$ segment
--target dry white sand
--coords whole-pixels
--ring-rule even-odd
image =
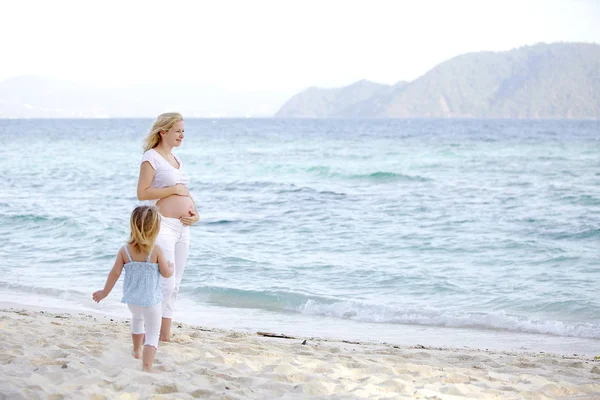
[[[230,399],[383,398],[406,399],[600,399],[600,362],[581,356],[563,356],[540,353],[517,353],[476,350],[406,347],[372,343],[355,343],[307,338],[282,339],[241,332],[209,329],[174,323],[173,342],[159,345],[154,373],[141,372],[141,361],[132,358],[129,324],[108,317],[3,308],[0,312],[0,399],[186,399],[197,398]]]

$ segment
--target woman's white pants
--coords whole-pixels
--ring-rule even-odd
[[[161,284],[163,295],[163,303],[162,318],[173,318],[173,314],[177,297],[187,260],[189,250],[190,238],[190,227],[184,225],[178,218],[173,218],[161,217],[161,224],[159,233],[155,242],[161,248],[166,259],[174,264],[174,274],[168,278],[161,277]]]

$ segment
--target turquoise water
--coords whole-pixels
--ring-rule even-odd
[[[202,325],[249,330],[276,330],[284,333],[406,343],[439,344],[598,353],[600,344],[600,121],[364,120],[191,120],[186,120],[186,139],[177,152],[192,180],[191,191],[203,218],[192,230],[192,246],[180,297],[178,320]],[[102,287],[117,251],[126,239],[129,213],[137,203],[135,194],[142,139],[152,120],[0,120],[0,137],[3,141],[0,160],[0,300],[126,316],[127,308],[120,304],[120,283],[105,303],[93,304],[90,293]]]

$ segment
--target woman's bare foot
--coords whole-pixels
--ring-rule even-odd
[[[170,342],[171,340],[171,321],[173,321],[169,318],[162,318],[161,325],[160,333],[159,337],[159,341],[166,342]]]

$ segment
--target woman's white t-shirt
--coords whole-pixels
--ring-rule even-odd
[[[183,184],[187,188],[189,184],[189,177],[183,168],[183,164],[181,160],[178,156],[174,155],[179,165],[179,168],[175,168],[154,149],[150,149],[143,154],[141,164],[148,161],[155,171],[155,175],[151,185],[154,188],[162,188],[179,184]],[[159,200],[157,199],[148,201],[153,205]]]

